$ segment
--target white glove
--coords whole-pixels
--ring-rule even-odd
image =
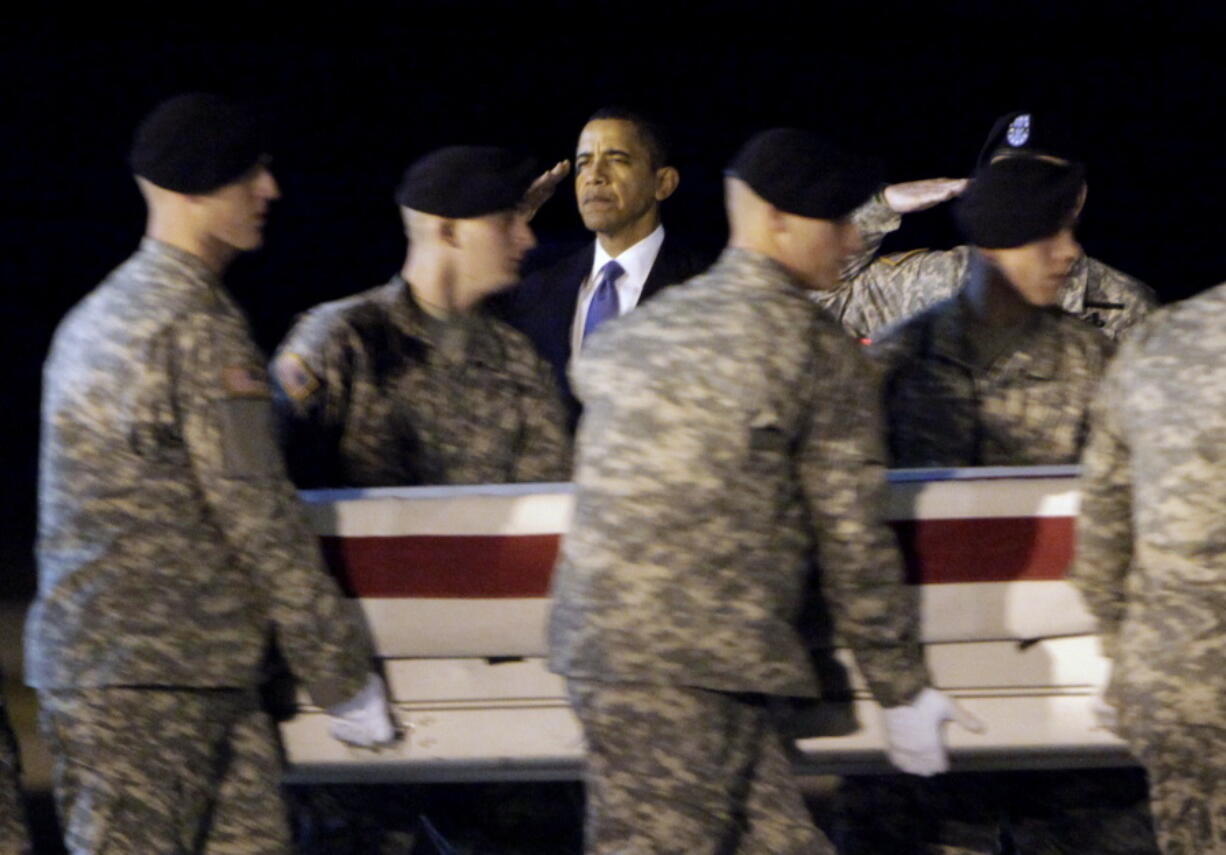
[[[984,726],[977,718],[958,707],[946,694],[929,687],[921,691],[909,705],[882,709],[884,727],[888,744],[887,753],[891,762],[902,771],[913,774],[927,776],[946,771],[949,765],[942,732],[942,725],[948,721],[955,721],[972,732],[983,732]]]
[[[1105,700],[1105,693],[1111,681],[1112,665],[1108,663],[1103,680],[1095,686],[1095,690],[1090,702],[1090,711],[1099,728],[1114,732],[1118,729],[1118,713],[1116,707]]]
[[[364,687],[354,697],[326,709],[329,733],[333,738],[352,745],[369,748],[393,742],[398,736],[392,717],[392,712],[383,680],[377,674],[371,673]]]

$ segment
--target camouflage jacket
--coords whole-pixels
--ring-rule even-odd
[[[572,454],[565,413],[550,370],[521,333],[487,315],[477,314],[460,323],[436,321],[425,314],[412,299],[404,280],[397,276],[388,284],[311,310],[298,321],[277,352],[273,367],[277,407],[292,473],[300,486],[377,486],[556,481],[569,480]]]
[[[1226,286],[1221,285],[1197,297],[1168,307],[1129,336],[1106,375],[1092,413],[1090,438],[1083,457],[1081,505],[1077,531],[1077,553],[1070,577],[1099,621],[1105,652],[1115,660],[1113,693],[1132,716],[1157,728],[1167,723],[1208,725],[1220,729],[1226,713],[1226,551],[1221,547],[1226,541]]]
[[[19,761],[17,739],[11,728],[2,695],[0,697],[0,851],[9,855],[28,855],[32,852],[26,820],[20,780],[21,765]]]
[[[26,676],[31,685],[44,689],[140,685],[243,688],[258,683],[270,637],[321,705],[352,697],[365,683],[371,655],[362,625],[322,567],[320,555],[274,442],[266,371],[242,315],[217,279],[196,256],[147,238],[138,251],[70,312],[55,334],[44,372],[38,542],[39,592],[26,628]]]
[[[1094,328],[1057,309],[1035,313],[1033,327],[1014,333],[1016,340],[987,366],[978,365],[970,353],[966,329],[976,322],[962,294],[931,307],[883,336],[868,349],[881,369],[892,465],[901,467],[1038,465],[1076,462],[1087,434],[1090,403],[1114,346],[1111,341]]]
[[[590,341],[571,372],[574,386],[585,408],[577,437],[576,508],[555,575],[550,633],[552,669],[572,677],[802,696],[820,693],[807,648],[834,628],[851,649],[878,700],[892,706],[909,699],[927,682],[917,638],[915,591],[901,584],[901,563],[892,532],[883,521],[885,486],[880,413],[864,390],[872,375],[860,348],[807,299],[782,268],[762,255],[729,248],[709,272],[663,293],[633,313],[607,323]]]
[[[832,292],[812,292],[812,297],[838,320],[850,334],[863,338],[872,338],[884,329],[956,294],[970,265],[971,247],[961,246],[948,250],[914,250],[873,259],[885,236],[898,228],[902,220],[878,195],[852,215],[864,238],[864,250],[844,268],[844,285]],[[1083,254],[1075,264],[1060,294],[1060,308],[1102,329],[1113,340],[1152,311],[1157,302],[1151,289],[1137,280]]]

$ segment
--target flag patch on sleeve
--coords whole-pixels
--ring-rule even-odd
[[[320,386],[319,380],[299,355],[291,352],[283,354],[277,358],[274,367],[274,372],[281,387],[289,397],[297,401],[301,401],[310,397]]]
[[[242,364],[225,365],[221,373],[222,384],[227,397],[252,398],[267,398],[271,396],[266,374],[263,369]]]

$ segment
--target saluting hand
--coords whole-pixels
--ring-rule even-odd
[[[525,192],[520,206],[527,219],[531,220],[540,207],[551,198],[560,182],[570,173],[570,160],[562,160],[536,178]]]
[[[968,180],[964,178],[933,178],[893,184],[886,187],[884,191],[884,198],[888,206],[897,213],[904,214],[925,210],[959,195],[966,187]]]

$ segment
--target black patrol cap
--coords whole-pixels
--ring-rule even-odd
[[[208,193],[236,180],[259,162],[266,152],[265,142],[254,114],[230,98],[212,93],[190,93],[176,96],[161,103],[141,122],[135,133],[128,161],[135,174],[162,188],[181,193]]]
[[[405,173],[396,194],[396,201],[403,207],[442,217],[460,219],[477,217],[514,208],[519,205],[537,170],[535,162],[504,149],[490,146],[450,146],[432,152],[419,159]]]
[[[846,216],[862,204],[881,186],[880,171],[871,160],[850,154],[815,133],[793,128],[776,128],[758,133],[747,142],[726,169],[725,175],[742,179],[761,197],[780,210],[803,217],[833,220]]]
[[[1084,168],[1078,163],[1059,163],[1031,157],[1011,157],[993,162],[976,172],[967,188],[955,203],[954,212],[959,228],[968,241],[978,247],[993,249],[1017,247],[1052,235],[1068,224],[1079,200],[1085,178]]]
[[[999,117],[994,124],[979,153],[976,168],[981,168],[997,157],[1023,155],[1053,157],[1070,161],[1077,160],[1073,153],[1077,148],[1077,141],[1073,139],[1067,126],[1054,121],[1050,117],[1038,116],[1028,111],[1015,111]]]

